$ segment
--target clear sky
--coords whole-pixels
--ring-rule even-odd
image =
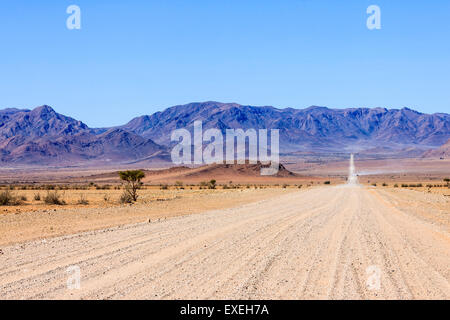
[[[450,1],[446,0],[344,0],[253,1],[249,0],[161,0],[155,1],[119,0],[1,0],[0,8],[0,108],[14,107],[27,108],[48,104],[59,112],[76,118],[94,127],[123,124],[135,116],[152,113],[173,105],[210,100],[255,105],[301,108],[316,105],[338,108],[349,107],[382,107],[395,108],[408,107],[424,112],[450,112]],[[66,28],[67,8],[71,3],[81,7],[81,30],[70,30]],[[381,30],[368,30],[366,8],[374,3],[381,8]]]

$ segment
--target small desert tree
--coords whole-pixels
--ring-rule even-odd
[[[209,181],[208,184],[208,188],[211,189],[216,189],[216,181],[217,180],[213,179]]]
[[[129,198],[133,201],[137,201],[138,196],[137,194],[137,190],[141,187],[142,183],[141,181],[145,176],[144,172],[140,170],[126,170],[128,171],[123,171],[119,172],[119,176],[121,180],[125,181],[126,184],[125,189],[125,194],[129,196]]]

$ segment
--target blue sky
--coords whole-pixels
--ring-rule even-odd
[[[92,126],[109,126],[123,124],[135,116],[152,113],[173,105],[210,100],[255,105],[302,108],[317,105],[339,108],[348,107],[382,107],[395,108],[408,107],[424,112],[450,112],[450,0],[421,1],[346,0],[248,1],[222,0],[194,1],[40,0],[5,0],[0,2],[0,108],[12,107],[29,108],[44,104],[52,105],[58,112],[72,116]],[[81,30],[67,30],[66,25],[66,7],[76,3],[81,9]],[[374,3],[381,8],[381,30],[368,30],[366,8]]]

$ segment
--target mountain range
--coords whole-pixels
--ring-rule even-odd
[[[285,155],[294,155],[309,152],[331,153],[340,152],[360,152],[389,156],[400,155],[417,156],[443,145],[450,139],[450,115],[445,113],[425,114],[409,109],[364,108],[332,109],[315,106],[303,109],[246,106],[234,103],[204,102],[171,107],[161,112],[135,118],[123,126],[107,128],[91,128],[82,122],[58,113],[50,107],[45,105],[31,110],[9,108],[0,111],[0,163],[7,164],[48,165],[73,165],[113,163],[166,162],[170,161],[170,149],[173,144],[170,140],[172,131],[179,128],[186,128],[192,132],[194,121],[202,121],[204,129],[217,128],[223,131],[228,128],[257,129],[280,129],[280,151]]]

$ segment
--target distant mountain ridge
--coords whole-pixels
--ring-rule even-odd
[[[8,138],[20,135],[34,137],[51,136],[72,135],[91,130],[85,124],[72,118],[57,113],[50,107],[45,105],[31,110],[5,109],[4,112],[0,112],[0,138]]]
[[[93,162],[102,162],[107,163],[113,161],[119,163],[133,161],[146,157],[157,156],[168,157],[166,148],[136,134],[116,128],[104,130],[99,134],[82,122],[57,113],[50,106],[43,106],[30,110],[7,109],[0,111],[0,161],[6,163],[21,163],[35,165],[66,165]]]
[[[229,104],[213,102],[193,103],[169,108],[164,111],[132,119],[129,123],[120,128],[151,139],[160,144],[170,145],[170,133],[176,128],[188,128],[192,130],[194,121],[201,120],[204,124],[204,128],[217,128],[223,130],[230,128],[241,128],[245,129],[254,128],[280,129],[281,149],[286,152],[316,148],[323,148],[329,150],[341,150],[348,147],[363,148],[378,146],[382,143],[397,144],[402,147],[414,145],[434,147],[442,145],[450,136],[450,114],[425,114],[406,108],[400,110],[394,109],[374,108],[330,109],[323,107],[312,107],[305,109],[277,109],[273,107],[262,107],[244,106],[233,103]]]
[[[181,127],[192,131],[194,121],[202,121],[204,129],[217,128],[223,131],[228,128],[257,129],[280,129],[280,152],[291,154],[314,151],[327,152],[354,152],[376,150],[382,154],[389,150],[392,154],[404,150],[409,155],[420,154],[427,150],[441,146],[450,138],[450,115],[442,113],[425,114],[406,108],[402,109],[366,108],[332,109],[316,106],[304,109],[244,106],[236,103],[222,103],[213,101],[174,106],[163,111],[135,118],[123,126],[108,128],[90,128],[82,122],[56,112],[50,107],[45,105],[32,110],[11,108],[0,110],[0,162],[5,164],[58,165],[86,164],[111,162],[118,163],[136,163],[140,161],[170,161],[171,132]]]

